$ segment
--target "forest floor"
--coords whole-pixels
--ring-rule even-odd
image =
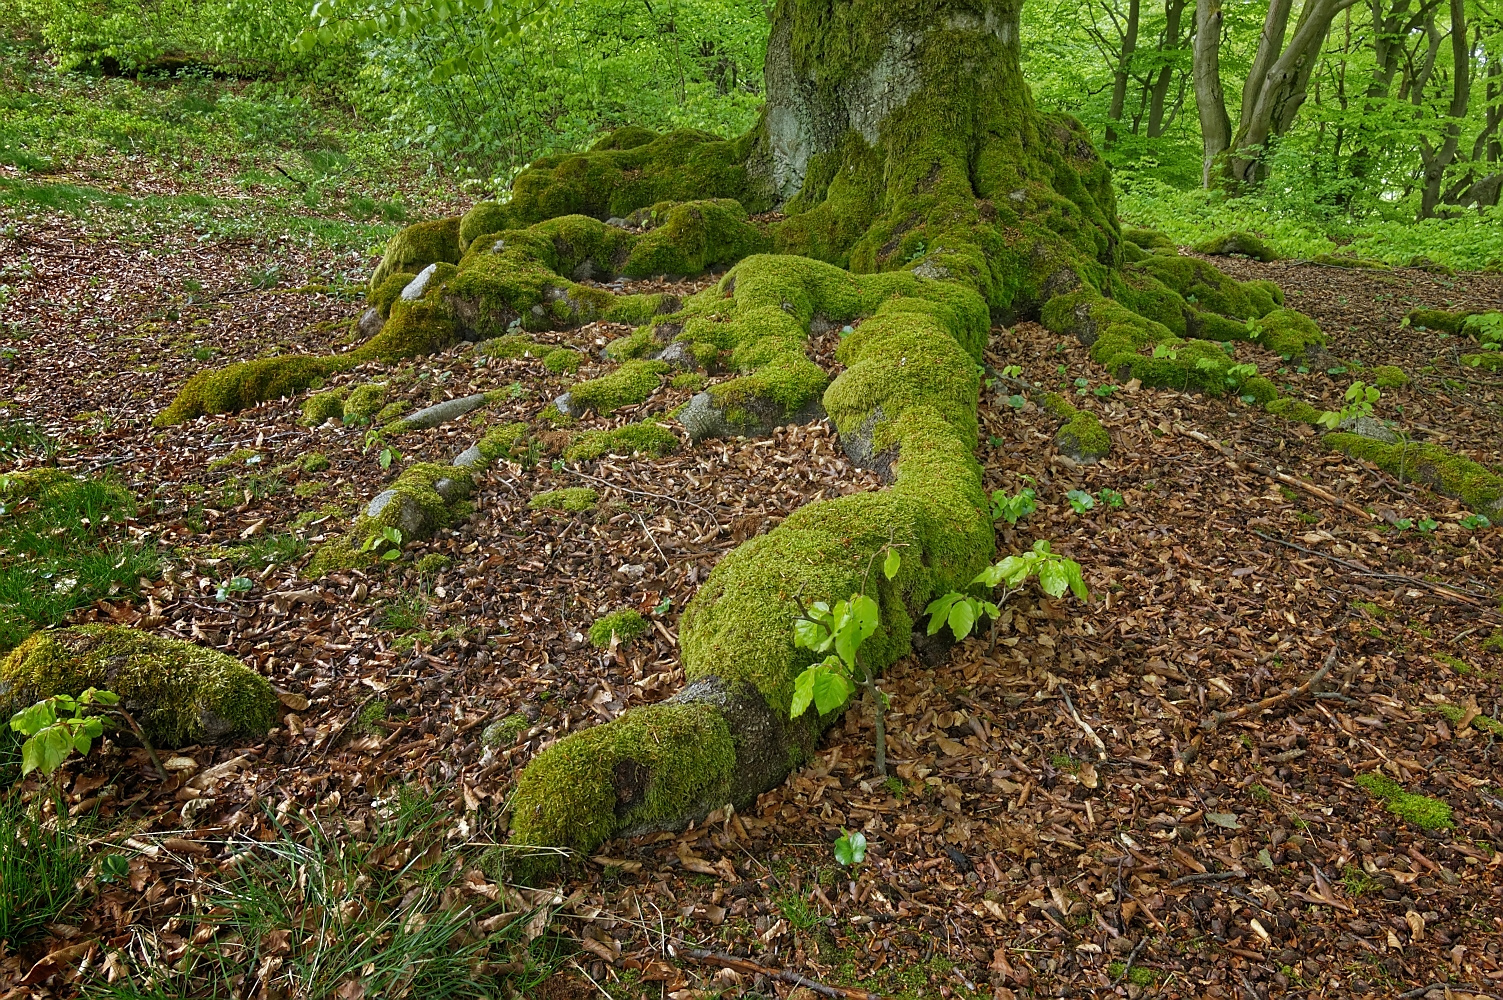
[[[1503,556],[1497,531],[1464,528],[1457,503],[1325,449],[1317,434],[1239,402],[1109,382],[1082,349],[1029,322],[993,332],[988,363],[1066,393],[1110,430],[1113,451],[1101,464],[1079,467],[1055,454],[1051,418],[987,389],[981,408],[988,490],[1036,490],[1038,511],[997,535],[999,556],[1044,539],[1084,567],[1090,602],[1015,596],[995,636],[964,641],[935,669],[905,659],[884,677],[894,782],[873,780],[870,713],[853,709],[803,768],[740,814],[717,813],[695,829],[606,844],[542,891],[505,886],[492,845],[515,774],[546,744],[678,689],[677,617],[719,556],[812,500],[881,486],[851,466],[825,424],[782,429],[767,440],[710,441],[663,457],[497,465],[479,477],[472,518],[377,569],[307,578],[307,555],[412,460],[448,461],[487,425],[527,419],[574,380],[606,370],[594,352],[617,331],[599,325],[542,336],[587,352],[579,375],[551,374],[539,360],[482,358],[467,346],[397,366],[372,365],[335,377],[335,386],[380,379],[412,405],[511,387],[476,418],[390,439],[389,469],[358,426],[300,426],[302,396],[159,431],[150,422],[191,371],[280,350],[324,350],[349,338],[381,228],[361,230],[317,203],[282,206],[303,237],[267,238],[205,230],[198,208],[141,217],[143,190],[209,197],[213,168],[163,179],[158,160],[112,156],[45,175],[0,166],[0,257],[4,287],[0,417],[46,432],[64,469],[119,478],[141,499],[127,532],[159,560],[160,572],[70,619],[122,622],[218,648],[255,667],[277,686],[287,715],[262,744],[174,748],[163,782],[144,753],[111,743],[62,769],[52,786],[89,839],[75,900],[19,949],[0,948],[0,995],[188,996],[192,954],[248,942],[216,940],[211,920],[257,846],[282,844],[388,868],[431,850],[455,876],[441,903],[496,904],[487,932],[510,928],[472,983],[541,998],[788,996],[802,975],[825,995],[1226,997],[1503,995],[1503,721]],[[1503,277],[1220,260],[1236,276],[1271,278],[1329,334],[1329,356],[1299,368],[1240,344],[1289,393],[1326,408],[1375,365],[1399,365],[1412,382],[1383,392],[1377,415],[1498,469],[1503,384],[1457,363],[1455,341],[1400,326],[1412,307],[1503,307]],[[1451,808],[1453,826],[1426,831],[1391,811],[1358,780],[1378,772]],[[260,943],[261,971],[341,949],[303,913]],[[602,651],[585,639],[598,616],[626,606],[650,619],[650,633]],[[1206,721],[1304,682],[1338,651],[1319,691],[1211,728]],[[592,512],[531,510],[536,493],[580,485],[599,492]],[[676,407],[691,391],[666,386],[645,403],[581,427],[618,425]],[[842,829],[865,832],[866,862],[843,869],[830,850]],[[422,802],[424,836],[391,839],[413,798]],[[325,995],[366,996],[358,962]],[[123,851],[130,871],[112,881],[89,857]],[[481,745],[487,725],[519,716],[505,743]],[[1247,458],[1315,490],[1250,471]],[[41,460],[18,445],[12,468]]]

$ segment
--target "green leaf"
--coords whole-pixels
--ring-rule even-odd
[[[829,632],[821,623],[801,617],[794,620],[794,638],[796,647],[809,649],[819,653],[828,650]]]
[[[865,858],[867,847],[867,841],[863,834],[858,831],[853,832],[842,830],[842,836],[836,840],[833,846],[833,853],[838,863],[847,867],[862,863]]]
[[[92,738],[97,738],[101,736],[103,732],[103,721],[97,717],[89,717],[81,722],[79,729],[82,733]]]
[[[66,760],[73,750],[73,742],[64,727],[57,725],[43,729],[23,744],[23,775],[33,770],[41,770],[43,774],[51,774]]]
[[[976,620],[976,611],[972,599],[963,598],[953,605],[950,611],[948,622],[953,633],[957,640],[964,639],[969,633]]]
[[[803,670],[796,679],[790,710],[790,718],[798,718],[807,710],[813,699],[813,689],[814,679],[817,667],[812,665]]]
[[[85,732],[80,731],[74,733],[72,739],[74,748],[82,755],[87,755],[92,743],[92,738]]]
[[[25,736],[32,736],[46,727],[56,723],[56,717],[51,701],[43,701],[15,713],[10,720],[11,728]]]
[[[931,617],[927,631],[927,635],[935,635],[942,629],[948,620],[951,607],[958,601],[962,600],[962,594],[952,591],[929,603],[924,612]]]
[[[896,549],[890,549],[884,561],[883,568],[883,573],[888,580],[894,579],[898,572],[901,566],[901,557]]]
[[[837,661],[827,660],[816,666],[812,686],[814,704],[821,715],[834,711],[844,705],[855,689],[849,680],[836,666]]]
[[[1050,560],[1041,565],[1038,572],[1040,586],[1049,596],[1059,598],[1069,587],[1068,573],[1058,560]]]

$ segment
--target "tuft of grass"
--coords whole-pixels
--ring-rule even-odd
[[[1342,881],[1349,895],[1357,897],[1366,893],[1379,890],[1381,886],[1359,867],[1353,864],[1347,864],[1343,870]]]
[[[794,930],[809,930],[819,925],[823,921],[820,912],[802,894],[790,893],[776,898],[775,903],[782,917]]]
[[[49,463],[59,450],[59,442],[30,422],[15,419],[0,421],[0,461],[12,461],[27,457],[38,457]]]
[[[378,614],[378,623],[387,630],[407,632],[418,628],[426,617],[428,610],[428,600],[421,595],[407,595],[384,603]]]
[[[1408,822],[1426,829],[1441,829],[1453,827],[1452,809],[1447,803],[1432,797],[1405,792],[1396,781],[1377,771],[1360,775],[1356,780],[1357,784],[1382,801],[1389,812]]]
[[[38,802],[24,803],[18,794],[0,794],[0,887],[0,941],[9,953],[41,932],[46,925],[55,923],[77,897],[76,882],[87,870],[82,847],[83,840],[66,819],[42,818]],[[66,817],[66,807],[56,811]]]

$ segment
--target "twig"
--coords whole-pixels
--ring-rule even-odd
[[[1224,872],[1217,872],[1197,873],[1180,877],[1170,882],[1169,887],[1178,887],[1184,885],[1207,882],[1216,882],[1242,878],[1246,878],[1246,872],[1240,871],[1228,871]]]
[[[579,471],[565,468],[561,470],[584,479],[599,483],[621,492],[663,500],[678,505],[686,504],[700,510],[710,517],[718,531],[720,524],[713,511],[694,501],[668,495],[629,488],[599,477],[589,475]]]
[[[169,776],[162,764],[151,742],[130,712],[117,705],[108,710],[113,714],[117,714],[124,719],[141,742],[157,772],[160,780],[167,781]]]
[[[1083,720],[1073,705],[1066,687],[1061,685],[1060,690],[1070,714],[1074,721],[1087,735],[1098,750],[1104,760],[1107,755],[1107,749],[1104,743],[1091,726]]]
[[[1432,990],[1440,990],[1448,994],[1463,993],[1492,998],[1492,1000],[1503,1000],[1498,994],[1490,993],[1469,985],[1453,983],[1442,983],[1436,982],[1398,994],[1396,1000],[1414,1000],[1425,995]]]
[[[703,964],[714,964],[752,975],[761,975],[810,990],[821,995],[848,1000],[881,1000],[880,995],[863,990],[832,986],[822,984],[789,970],[779,970],[764,966],[752,961],[699,949],[681,951],[684,958]]]
[[[1215,712],[1201,724],[1204,729],[1215,730],[1220,724],[1258,714],[1306,693],[1334,667],[1338,657],[1338,649],[1333,646],[1322,667],[1299,686],[1228,712]]]
[[[1253,533],[1263,539],[1303,553],[1334,562],[1349,569],[1357,575],[1366,577],[1400,582],[1427,589],[1443,597],[1449,597],[1474,607],[1482,607],[1472,594],[1450,585],[1437,583],[1401,574],[1382,573],[1370,570],[1360,564],[1332,555],[1307,548],[1255,529]]]
[[[632,510],[637,518],[649,540],[663,560],[665,566],[665,570],[671,570],[671,564],[656,540],[642,515],[638,511]]]
[[[1246,456],[1238,456],[1218,441],[1200,432],[1175,424],[1174,431],[1215,449],[1223,455],[1234,469],[1243,468],[1303,491],[1367,520],[1377,520],[1377,516],[1322,488],[1289,475],[1268,468]]]
[[[380,696],[380,692],[373,692],[360,702],[353,711],[338,728],[328,738],[320,752],[321,756],[326,756],[336,747],[346,731],[358,718],[367,705]]]
[[[1130,973],[1137,957],[1148,941],[1148,934],[1143,934],[1132,950],[1123,968],[1121,975],[1117,977],[1116,981],[1121,982],[1126,980]]]

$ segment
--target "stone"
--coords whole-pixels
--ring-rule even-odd
[[[861,425],[841,435],[841,444],[853,464],[859,468],[874,470],[888,483],[893,479],[892,464],[896,452],[890,449],[882,452],[876,452],[873,437],[876,426],[888,418],[880,405],[873,408]]]
[[[358,328],[361,335],[367,339],[372,338],[379,334],[385,323],[378,309],[371,307],[365,310],[361,315],[358,322]]]
[[[404,287],[400,295],[403,300],[411,302],[420,299],[427,289],[429,283],[438,269],[436,263],[427,266],[411,281]]]
[[[555,398],[553,402],[554,407],[562,416],[569,417],[577,416],[578,412],[573,407],[572,393],[566,392]]]
[[[698,369],[699,364],[692,351],[687,344],[682,341],[675,341],[654,357],[658,360],[667,362],[675,367],[691,371]]]
[[[1347,419],[1340,424],[1340,429],[1360,436],[1390,444],[1399,443],[1402,439],[1400,435],[1396,433],[1380,420],[1370,416],[1358,416]]]
[[[763,437],[779,426],[808,423],[826,416],[820,396],[816,395],[802,409],[790,414],[774,403],[756,398],[740,401],[738,408],[746,420],[732,420],[722,408],[717,406],[711,393],[706,391],[695,394],[676,416],[694,443],[710,438]]]
[[[605,224],[616,228],[626,229],[629,225],[626,219],[614,216],[607,219]]]
[[[469,413],[486,403],[486,395],[482,393],[444,401],[418,411],[402,419],[401,424],[403,430],[430,429]]]
[[[434,481],[434,489],[447,505],[468,497],[471,491],[471,484],[466,479],[456,479],[445,477]]]
[[[402,503],[397,525],[404,538],[417,537],[426,526],[426,517],[422,508],[415,499],[409,496],[402,496],[394,489],[387,489],[377,494],[370,502],[365,511],[366,517],[374,519],[380,516],[392,502],[400,498]]]
[[[454,457],[450,464],[456,467],[465,468],[475,468],[484,464],[484,459],[478,444],[473,444]]]

